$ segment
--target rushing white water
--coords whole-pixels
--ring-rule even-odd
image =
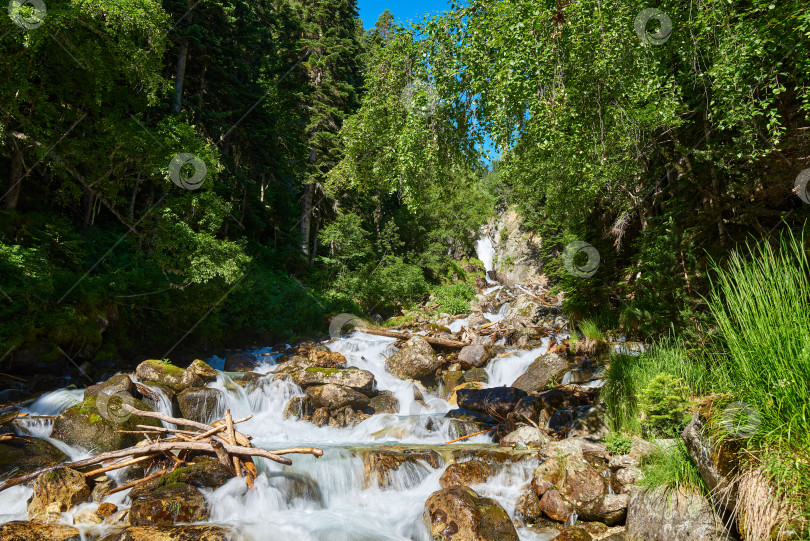
[[[514,381],[520,376],[525,373],[531,363],[548,350],[548,338],[543,338],[541,347],[530,350],[515,350],[508,355],[494,359],[486,366],[485,370],[489,378],[488,387],[511,386]]]
[[[481,260],[484,265],[487,279],[490,284],[495,284],[495,282],[490,279],[490,272],[494,270],[494,265],[495,249],[487,233],[486,228],[482,228],[482,235],[476,243],[476,254],[478,259]]]

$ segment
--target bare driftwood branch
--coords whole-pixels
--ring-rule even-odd
[[[420,335],[413,335],[409,333],[390,331],[380,329],[364,328],[359,327],[355,330],[369,334],[393,338],[397,338],[403,340],[407,340],[415,336],[420,336],[425,339],[428,343],[445,347],[454,348],[462,348],[470,344],[466,342]]]

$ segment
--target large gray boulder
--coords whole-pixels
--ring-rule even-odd
[[[141,380],[146,383],[157,383],[165,386],[178,393],[190,387],[200,387],[204,386],[203,380],[196,374],[192,371],[178,367],[166,361],[160,360],[146,360],[139,365],[136,369],[135,375]]]
[[[385,365],[387,370],[396,376],[403,379],[419,379],[433,375],[441,367],[442,361],[438,359],[430,344],[422,337],[417,335],[409,339],[400,350],[387,359]]]
[[[663,486],[652,490],[634,490],[631,494],[627,512],[626,531],[626,541],[718,541],[728,539],[729,533],[713,510],[709,500],[698,492],[681,489],[676,492]]]
[[[481,368],[485,366],[493,356],[492,350],[487,346],[479,344],[474,344],[472,345],[466,346],[461,349],[458,356],[458,361],[461,365],[463,369],[468,370],[472,368]]]
[[[303,388],[314,386],[333,384],[351,388],[368,396],[374,393],[376,381],[372,372],[355,368],[332,368],[310,367],[300,370],[295,370],[278,375],[287,377],[296,384]]]
[[[545,390],[550,382],[555,381],[560,381],[569,368],[568,362],[560,356],[554,353],[549,353],[538,357],[529,367],[525,373],[516,379],[512,386],[523,390],[527,392],[537,392]]]
[[[177,395],[177,400],[181,414],[183,418],[202,423],[209,423],[224,416],[224,394],[217,389],[205,387],[193,387],[185,390]]]
[[[432,537],[436,541],[518,541],[519,537],[508,514],[498,502],[490,498],[483,498],[467,486],[453,486],[433,493],[426,502],[423,517]]]
[[[336,410],[346,406],[350,406],[355,409],[363,409],[369,405],[369,398],[353,389],[344,386],[331,384],[310,387],[306,389],[306,393],[315,408],[325,407],[331,410]]]
[[[706,428],[705,421],[699,414],[696,414],[682,432],[684,443],[702,478],[712,493],[717,495],[717,501],[729,509],[735,509],[738,495],[738,486],[730,480],[735,478],[737,459],[732,450],[726,445],[713,441]]]

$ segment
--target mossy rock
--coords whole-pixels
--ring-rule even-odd
[[[101,383],[89,387],[85,390],[84,397],[95,396],[103,393],[109,396],[119,393],[127,393],[133,396],[137,391],[136,386],[128,375],[124,374],[119,374]]]
[[[52,466],[66,461],[70,458],[47,440],[27,437],[25,439],[15,438],[0,444],[0,478],[24,475],[45,467]]]
[[[219,488],[229,481],[234,475],[230,470],[217,461],[207,457],[200,457],[187,466],[181,467],[156,479],[148,484],[139,486],[129,494],[132,500],[147,496],[150,492],[175,485],[184,484],[197,488]]]
[[[82,537],[78,529],[68,526],[60,524],[46,524],[35,521],[14,521],[3,524],[0,524],[0,539],[7,541],[80,541]]]
[[[183,418],[203,423],[207,423],[218,418],[222,418],[224,411],[224,407],[222,407],[224,396],[220,390],[206,387],[193,387],[183,391],[177,395],[177,401],[181,414]]]
[[[200,387],[204,386],[203,380],[191,370],[187,370],[176,366],[168,362],[160,360],[146,360],[136,367],[136,376],[143,381],[151,381],[159,383],[166,386],[179,393],[188,388],[193,387]]]
[[[196,488],[184,483],[175,483],[158,487],[150,491],[140,493],[134,498],[129,515],[131,524],[135,526],[168,526],[177,523],[185,523],[202,521],[208,518],[209,510],[202,493]]]
[[[120,402],[117,397],[107,401],[97,400],[97,396],[89,396],[80,403],[66,410],[56,418],[51,436],[68,444],[102,452],[121,449],[135,445],[142,439],[141,435],[120,432],[136,430],[138,424],[158,427],[163,425],[157,419],[128,414],[120,408]],[[147,405],[139,400],[132,398],[126,402],[139,410],[152,411]]]
[[[429,497],[425,505],[423,517],[433,539],[437,541],[447,541],[451,540],[464,541],[493,540],[504,541],[518,541],[519,537],[507,512],[493,499],[481,497],[469,487],[455,486],[435,492]]]
[[[130,526],[123,531],[112,534],[98,541],[235,541],[242,538],[232,531],[219,526],[199,525],[185,525],[183,526]]]

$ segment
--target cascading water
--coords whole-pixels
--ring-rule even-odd
[[[487,228],[483,227],[480,239],[476,243],[476,254],[478,259],[481,260],[485,268],[487,280],[490,284],[496,284],[496,282],[491,279],[490,274],[494,269],[494,265],[495,249],[489,237]]]

